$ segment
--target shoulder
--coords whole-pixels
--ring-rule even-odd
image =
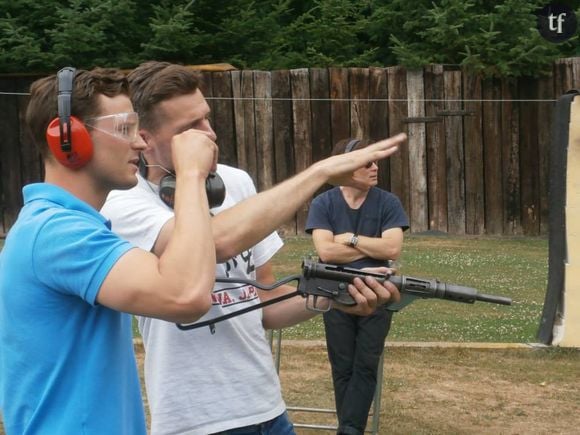
[[[148,203],[153,199],[159,197],[157,185],[150,184],[138,174],[137,179],[137,183],[133,188],[122,190],[112,190],[108,195],[105,203],[100,212],[104,214],[103,211],[109,211],[113,208],[118,207],[127,208],[127,202],[132,204],[136,202],[144,201]]]
[[[223,180],[226,191],[226,199],[223,204],[234,202],[234,204],[248,197],[256,194],[256,189],[252,179],[248,173],[240,169],[228,165],[218,164],[217,173]]]
[[[382,201],[388,205],[401,204],[400,199],[395,194],[385,190],[377,187],[373,187],[370,192],[370,195],[374,196],[374,198],[377,198]]]
[[[340,192],[340,188],[338,187],[334,187],[318,195],[313,199],[313,203],[323,204],[327,204],[332,202],[336,200],[341,193]]]
[[[249,174],[245,171],[241,169],[227,165],[223,164],[217,164],[217,172],[222,178],[226,182],[230,181],[237,182],[248,182],[254,184]]]

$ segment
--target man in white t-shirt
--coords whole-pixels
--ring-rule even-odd
[[[137,319],[145,348],[145,379],[151,414],[151,434],[261,434],[282,435],[295,433],[287,415],[269,346],[264,330],[287,327],[310,318],[315,314],[306,310],[303,298],[292,298],[207,327],[184,331],[172,323],[145,317]],[[175,222],[173,211],[159,196],[160,179],[173,169],[169,143],[174,135],[191,128],[204,132],[213,140],[217,139],[208,119],[209,107],[199,89],[199,76],[193,71],[183,66],[160,62],[146,62],[129,74],[133,103],[141,118],[141,135],[149,147],[143,153],[147,169],[145,177],[140,176],[137,187],[125,192],[115,191],[110,196],[101,212],[112,220],[112,229],[137,245],[159,255],[165,250]],[[400,135],[355,152],[317,162],[303,172],[269,190],[257,195],[251,178],[244,171],[220,164],[217,170],[224,182],[227,193],[223,204],[213,210],[212,226],[217,255],[216,276],[254,279],[266,284],[275,282],[269,261],[283,244],[274,230],[293,216],[297,209],[325,183],[353,184],[352,173],[369,162],[388,157],[406,137]],[[263,291],[244,284],[216,284],[212,297],[213,306],[201,321],[242,309],[295,290],[291,285],[272,291]],[[379,303],[400,299],[397,289],[388,282],[382,285],[372,279],[357,280],[348,289],[358,304],[354,307],[341,307],[347,312],[368,316]]]

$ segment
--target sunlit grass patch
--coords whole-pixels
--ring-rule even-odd
[[[541,315],[547,282],[548,262],[548,242],[546,238],[504,237],[431,237],[408,235],[405,240],[404,249],[400,261],[400,273],[421,278],[436,278],[444,282],[474,287],[481,293],[510,297],[514,301],[512,306],[503,306],[481,302],[466,304],[434,300],[418,300],[395,315],[388,339],[392,341],[471,341],[494,342],[534,342]],[[299,272],[302,258],[315,255],[311,239],[305,238],[287,238],[285,246],[273,261],[278,278]],[[284,338],[307,339],[320,339],[325,336],[321,318],[317,318],[283,331]]]

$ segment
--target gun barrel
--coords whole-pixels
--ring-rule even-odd
[[[511,305],[512,303],[512,299],[507,297],[499,296],[484,294],[478,294],[477,296],[477,300],[481,301],[486,302],[504,305]]]
[[[402,275],[395,275],[391,276],[366,272],[341,266],[317,263],[307,260],[303,261],[303,274],[306,279],[318,278],[350,283],[356,277],[372,276],[380,282],[384,282],[387,279],[397,287],[400,292],[421,298],[433,298],[473,304],[476,300],[491,303],[506,305],[511,305],[512,300],[506,297],[483,294],[479,294],[477,290],[470,287],[445,283],[435,279],[425,279]]]
[[[437,280],[431,280],[412,277],[411,276],[393,276],[388,279],[398,287],[401,293],[405,293],[422,298],[435,298],[471,304],[477,301],[506,305],[511,305],[512,300],[506,297],[483,294],[478,293],[476,289],[465,286],[444,283]]]

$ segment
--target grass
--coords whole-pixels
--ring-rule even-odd
[[[479,302],[472,305],[436,300],[417,300],[399,312],[395,314],[389,337],[389,341],[509,342],[535,342],[546,290],[548,266],[548,242],[545,238],[505,237],[460,237],[408,235],[405,240],[403,253],[400,259],[400,274],[424,278],[437,278],[442,281],[476,288],[481,293],[505,296],[514,299],[511,307]],[[272,261],[278,278],[298,272],[302,258],[315,255],[310,238],[286,238],[284,247]],[[284,339],[323,339],[324,333],[321,318],[318,316],[308,322],[283,330]]]
[[[473,305],[434,300],[419,300],[395,314],[388,340],[393,341],[506,342],[535,342],[546,290],[548,266],[548,242],[546,238],[511,237],[435,236],[406,235],[403,252],[400,261],[400,274],[426,278],[437,278],[445,282],[459,284],[477,288],[479,292],[510,297],[515,301],[510,307],[478,302]],[[285,246],[272,260],[277,279],[299,272],[302,259],[316,256],[310,237],[290,237],[285,239]],[[322,339],[325,334],[320,315],[311,320],[282,331],[285,339]],[[4,243],[0,239],[0,249]]]

